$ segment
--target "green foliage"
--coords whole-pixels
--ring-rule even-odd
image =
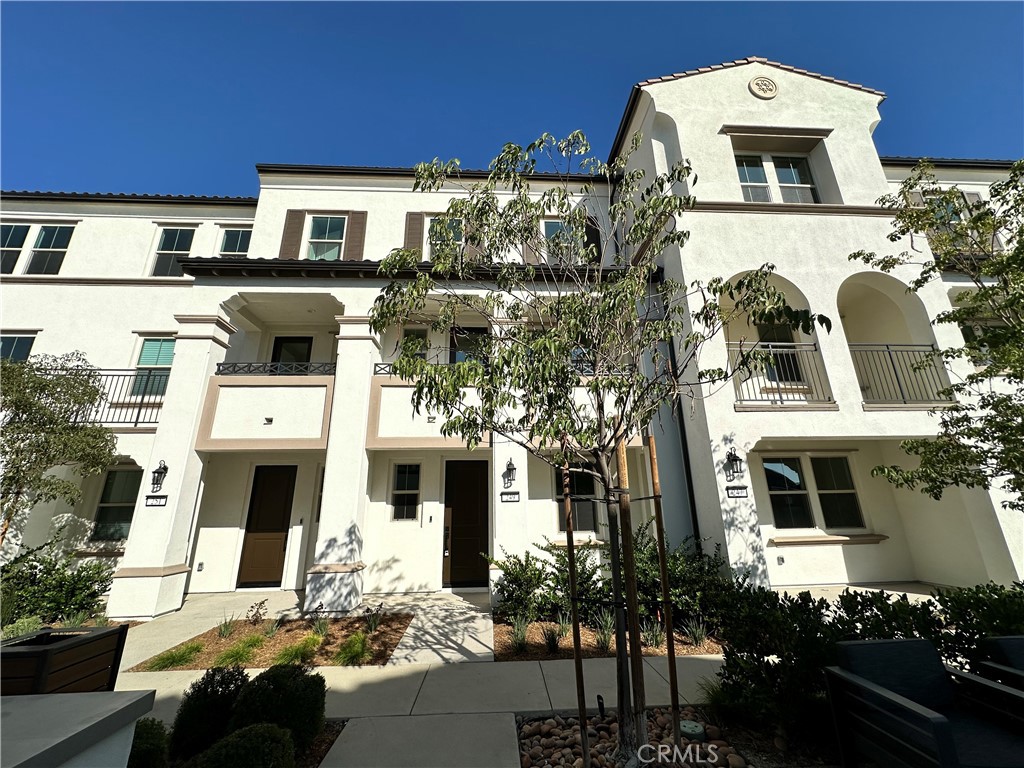
[[[940,429],[934,438],[905,440],[902,444],[904,451],[920,460],[912,469],[898,465],[876,467],[874,471],[899,487],[918,488],[937,500],[948,486],[991,488],[995,484],[1007,494],[1006,507],[1024,512],[1024,345],[1020,344],[1024,334],[1024,159],[1014,164],[1005,180],[990,185],[989,200],[973,200],[956,187],[940,188],[928,163],[919,164],[904,181],[898,194],[885,195],[879,203],[895,212],[890,241],[908,249],[896,255],[883,255],[862,251],[849,256],[888,273],[910,266],[919,271],[910,288],[916,292],[949,273],[956,273],[967,286],[953,297],[953,308],[939,313],[933,320],[936,325],[950,324],[971,327],[962,346],[941,350],[940,357],[947,362],[965,360],[967,373],[961,377],[954,370],[947,393],[955,402],[936,411]]]
[[[326,687],[324,679],[321,675],[312,673],[307,667],[296,665],[279,665],[267,669],[244,686],[235,705],[230,724],[230,730],[234,731],[256,723],[272,723],[290,731],[296,752],[301,752],[307,749],[323,728],[324,722]]]
[[[526,616],[522,615],[517,615],[512,620],[512,626],[511,639],[513,650],[519,654],[527,649],[527,635],[530,623]]]
[[[98,613],[94,618],[94,623],[96,627],[106,627],[110,625],[110,621],[105,613]]]
[[[0,376],[3,386],[0,396],[0,464],[4,469],[0,481],[0,545],[13,527],[17,531],[33,506],[58,501],[73,507],[81,497],[81,479],[105,471],[115,460],[115,439],[110,430],[88,420],[88,415],[105,400],[105,391],[98,373],[78,351],[60,356],[36,355],[24,362],[0,361]],[[79,477],[49,471],[63,466]]]
[[[98,610],[103,595],[111,585],[113,569],[106,563],[96,560],[77,561],[70,552],[62,550],[58,543],[53,542],[0,568],[0,588],[9,622],[25,616],[36,615],[49,624],[67,616],[83,613],[88,617]]]
[[[355,632],[344,641],[334,656],[335,662],[348,666],[358,666],[372,658],[372,651],[367,633],[361,632]]]
[[[939,591],[936,597],[944,630],[939,637],[941,654],[952,664],[967,668],[975,657],[978,641],[985,636],[1001,636],[1024,635],[1024,583],[1017,582],[1008,587],[991,583],[965,588]]]
[[[559,648],[559,642],[562,636],[558,625],[545,624],[542,629],[542,635],[548,652],[554,654],[558,652]]]
[[[325,638],[329,633],[331,625],[331,621],[329,617],[325,616],[319,616],[310,621],[313,633],[321,638]]]
[[[274,619],[268,623],[264,630],[263,630],[265,637],[271,638],[274,637],[280,628],[281,624],[281,619]]]
[[[644,621],[641,626],[641,630],[642,644],[649,647],[659,648],[665,642],[666,636],[665,630],[661,622],[656,618],[651,618]]]
[[[188,764],[188,768],[237,768],[241,766],[248,768],[295,768],[295,748],[291,734],[285,729],[271,724],[259,723],[239,729],[219,741],[193,761]]]
[[[136,722],[132,745],[128,761],[127,768],[168,768],[168,745],[169,735],[163,722],[156,718],[144,717]]]
[[[226,615],[218,625],[218,636],[221,638],[227,638],[235,631],[235,614],[233,613],[229,619]]]
[[[571,630],[572,626],[571,618],[569,614],[560,610],[557,615],[558,635],[559,639],[562,639],[568,636]]]
[[[596,642],[598,649],[605,653],[610,651],[615,634],[615,617],[613,612],[609,609],[603,609],[597,613],[595,632],[596,634]]]
[[[265,619],[267,615],[267,598],[252,604],[247,610],[245,618],[248,623],[255,627],[259,626]]]
[[[215,664],[220,667],[228,667],[237,665],[242,666],[250,662],[255,655],[255,651],[265,643],[264,635],[252,634],[240,640],[224,651],[217,657]]]
[[[503,616],[509,619],[523,618],[528,622],[534,619],[537,613],[538,592],[547,579],[546,565],[529,551],[522,556],[510,555],[502,548],[503,559],[487,558],[490,564],[500,568],[502,575],[495,587],[498,598],[498,606]]]
[[[209,670],[186,691],[179,706],[172,729],[169,750],[171,757],[177,760],[185,760],[207,749],[226,733],[233,708],[248,677],[243,669],[236,667],[228,668],[216,667]]]
[[[284,648],[279,652],[274,661],[276,665],[297,664],[308,664],[313,660],[317,651],[323,642],[323,637],[314,633],[307,636],[300,641]]]
[[[682,632],[691,643],[695,646],[701,646],[707,639],[709,635],[708,629],[704,622],[697,618],[693,618],[684,622],[681,627]]]
[[[38,616],[25,616],[3,627],[0,637],[3,639],[8,639],[32,633],[38,630],[42,627],[42,623]]]
[[[146,665],[146,671],[161,671],[189,664],[203,649],[202,643],[194,641],[169,649],[153,657]]]
[[[90,617],[89,611],[74,611],[64,616],[61,623],[64,628],[81,628]]]
[[[384,606],[382,601],[374,608],[366,608],[363,615],[366,623],[367,634],[372,634],[377,630],[384,616]]]
[[[560,614],[571,615],[571,607],[569,581],[569,561],[568,548],[546,538],[544,546],[536,545],[552,559],[544,564],[545,576],[537,601],[538,617],[554,621]],[[610,599],[611,587],[604,582],[596,547],[583,545],[574,547],[574,556],[576,567],[577,604],[581,623],[586,624],[592,623],[603,602]]]

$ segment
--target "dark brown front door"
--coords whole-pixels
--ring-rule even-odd
[[[257,466],[255,469],[238,579],[238,586],[280,586],[282,578],[288,529],[297,470],[297,466]]]
[[[484,461],[447,461],[445,472],[445,553],[443,569],[443,585],[454,587],[484,586],[488,585],[488,563],[480,553],[487,553],[489,548],[488,524],[489,476],[488,463]]]

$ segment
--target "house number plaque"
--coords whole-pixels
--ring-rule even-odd
[[[501,492],[500,496],[502,502],[520,502],[520,492]]]
[[[727,486],[727,498],[748,498],[748,490],[746,486]]]
[[[167,505],[167,495],[147,495],[145,506],[148,507],[163,507]]]

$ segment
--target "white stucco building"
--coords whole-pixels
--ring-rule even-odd
[[[548,466],[500,440],[472,451],[441,435],[438,420],[412,412],[409,386],[389,374],[399,334],[374,335],[367,324],[368,311],[383,284],[373,265],[395,247],[425,247],[430,213],[445,210],[453,192],[413,193],[411,169],[260,165],[258,198],[28,192],[3,193],[3,354],[15,357],[80,349],[104,374],[111,396],[99,418],[117,434],[120,463],[87,482],[77,509],[36,508],[23,535],[30,544],[45,540],[53,516],[70,512],[96,523],[82,552],[117,558],[108,610],[112,617],[147,617],[177,609],[186,592],[219,592],[254,585],[306,590],[306,605],[346,610],[367,594],[487,586],[493,573],[476,553],[522,552],[533,543],[560,536],[555,479]],[[1024,519],[1001,508],[999,494],[951,488],[940,503],[870,476],[872,466],[901,461],[900,439],[936,433],[936,419],[928,414],[948,373],[914,366],[933,348],[958,344],[957,330],[929,323],[956,291],[957,277],[908,295],[910,274],[883,275],[846,259],[855,250],[887,251],[891,217],[875,201],[898,185],[914,161],[879,157],[872,141],[882,93],[756,58],[641,82],[631,93],[612,154],[638,129],[645,140],[631,160],[652,174],[688,157],[699,177],[696,208],[679,225],[692,233],[686,248],[664,254],[666,275],[687,281],[737,275],[770,261],[791,303],[833,318],[833,332],[804,337],[741,324],[706,348],[705,367],[728,366],[735,346],[760,334],[778,363],[770,370],[735,382],[660,425],[657,436],[669,536],[676,542],[692,532],[722,544],[732,565],[773,586],[920,581],[944,586],[1024,578]],[[939,179],[983,196],[1010,164],[993,160],[936,162]],[[633,494],[649,496],[649,474],[641,447],[629,452]],[[725,455],[731,448],[744,460],[741,472],[726,474]],[[163,461],[168,469],[161,488],[153,491],[150,475]],[[600,189],[590,204],[598,215],[609,191]],[[601,523],[581,515],[581,538]],[[511,485],[503,474],[510,460],[519,470]]]

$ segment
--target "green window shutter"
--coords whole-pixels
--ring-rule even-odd
[[[171,338],[166,339],[148,339],[144,340],[138,363],[139,367],[158,366],[171,366],[173,359],[175,339]]]

